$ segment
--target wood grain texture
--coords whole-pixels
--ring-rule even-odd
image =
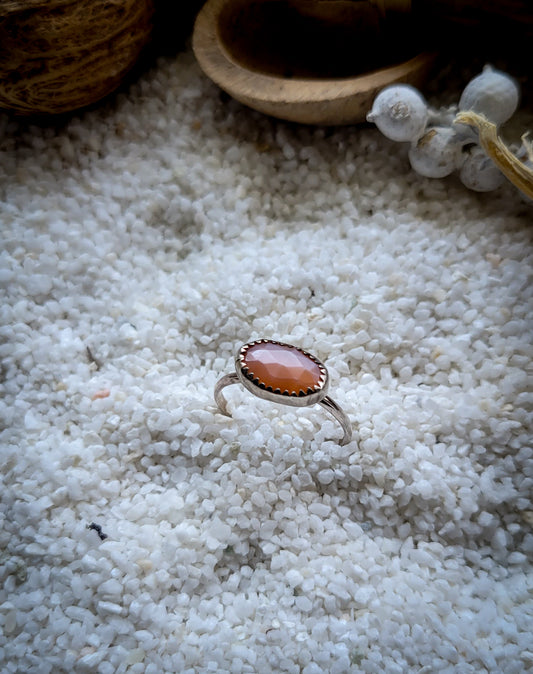
[[[354,35],[348,35],[355,45],[359,39],[358,26],[364,26],[366,33],[366,55],[363,63],[351,63],[354,76],[348,76],[344,67],[341,77],[334,75],[340,64],[329,64],[332,76],[326,76],[322,73],[301,75],[302,67],[298,61],[296,75],[284,76],[280,70],[279,53],[270,60],[263,47],[263,64],[258,59],[257,53],[247,58],[245,50],[229,38],[243,32],[244,24],[239,25],[239,17],[245,5],[242,0],[208,0],[197,17],[193,34],[193,48],[197,59],[205,74],[221,88],[241,103],[261,112],[285,120],[314,125],[342,125],[363,122],[377,93],[387,85],[398,82],[420,86],[430,71],[435,55],[425,51],[399,62],[392,60],[390,65],[378,67],[380,62],[368,55],[368,33],[372,27],[363,9],[359,15],[352,14],[355,3],[338,0],[307,3],[307,12],[315,5],[315,17],[324,22],[324,32],[333,25],[333,30],[337,30],[334,13],[338,12],[345,36],[347,11],[352,11],[351,19]],[[298,0],[290,0],[276,3],[285,6],[292,12],[302,12],[301,7],[306,4]],[[272,50],[282,51],[284,46],[273,41]],[[291,67],[291,54],[288,55],[287,68]],[[334,33],[328,44],[333,44],[335,37]],[[320,70],[327,72],[327,63]]]

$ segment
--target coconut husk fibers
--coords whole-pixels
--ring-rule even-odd
[[[143,48],[150,39],[154,9],[153,0],[29,0],[0,0],[0,107],[24,114],[54,114],[67,112],[94,103],[113,91],[136,62]]]

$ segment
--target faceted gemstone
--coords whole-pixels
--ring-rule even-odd
[[[324,382],[323,370],[311,357],[294,346],[267,341],[264,341],[250,346],[243,351],[242,368],[247,377],[263,388],[283,394],[293,395],[305,395],[320,389]]]

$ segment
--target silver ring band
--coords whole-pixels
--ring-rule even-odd
[[[344,434],[339,444],[344,445],[351,441],[352,429],[348,417],[339,405],[327,395],[329,376],[324,365],[309,353],[295,346],[267,339],[261,339],[244,345],[239,350],[235,359],[236,371],[225,375],[215,384],[214,399],[221,413],[227,416],[231,416],[227,409],[227,402],[222,392],[228,385],[241,384],[257,397],[286,405],[301,407],[319,404],[341,425]]]

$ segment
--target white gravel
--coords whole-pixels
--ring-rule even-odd
[[[405,148],[384,138],[375,127],[307,128],[272,120],[227,99],[200,71],[190,51],[161,61],[126,93],[57,127],[17,122],[0,115],[0,250],[2,387],[0,453],[0,671],[32,673],[290,672],[295,674],[388,673],[522,674],[533,669],[532,484],[531,412],[532,208],[509,183],[487,196],[468,191],[457,178],[423,179],[410,169]],[[348,412],[355,440],[345,447],[325,439],[339,436],[339,427],[318,407],[300,410],[260,401],[238,386],[227,389],[231,419],[216,413],[212,395],[216,380],[230,369],[239,345],[260,336],[291,342],[311,351],[329,367],[332,397]]]

